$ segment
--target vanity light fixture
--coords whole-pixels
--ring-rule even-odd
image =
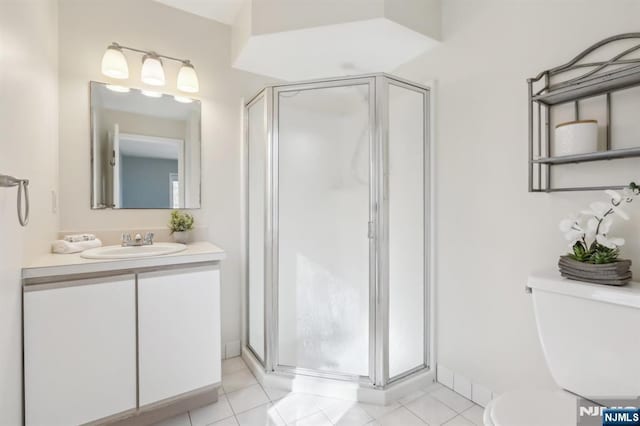
[[[166,82],[162,59],[181,63],[181,67],[178,73],[177,80],[177,89],[186,93],[197,93],[199,90],[199,82],[194,68],[189,59],[181,59],[160,54],[153,52],[120,45],[115,42],[108,46],[102,60],[102,73],[109,77],[120,79],[125,79],[129,77],[127,62],[123,52],[128,51],[135,52],[143,55],[141,73],[141,80],[148,85],[157,86],[164,86]]]

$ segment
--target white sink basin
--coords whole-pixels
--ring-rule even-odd
[[[134,246],[124,247],[117,245],[101,247],[87,250],[81,253],[81,258],[94,259],[124,259],[159,256],[177,253],[186,249],[186,245],[177,243],[161,243],[163,242],[145,246]]]

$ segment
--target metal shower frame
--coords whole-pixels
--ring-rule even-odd
[[[242,343],[262,365],[267,373],[303,375],[356,382],[362,386],[381,389],[431,368],[432,323],[431,306],[432,289],[431,282],[431,203],[430,88],[387,74],[380,73],[355,76],[350,76],[266,87],[244,105],[245,190],[246,196],[245,227],[245,281],[246,285],[245,306],[246,341]],[[278,102],[279,94],[287,92],[360,85],[367,85],[369,93],[370,152],[369,171],[369,317],[369,376],[361,376],[326,372],[279,364],[278,341],[278,198],[279,191],[278,178]],[[422,365],[393,377],[389,377],[389,277],[388,244],[389,225],[388,220],[388,143],[389,85],[396,86],[422,94],[424,113],[423,127],[424,147],[423,169],[424,259],[424,357]],[[249,340],[250,315],[249,302],[249,240],[249,151],[248,140],[249,130],[248,109],[260,102],[264,102],[264,126],[266,130],[265,223],[264,272],[264,360],[251,346]]]

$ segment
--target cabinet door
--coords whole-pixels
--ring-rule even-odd
[[[63,282],[25,288],[24,305],[25,425],[78,425],[136,408],[135,276],[130,275],[105,279]]]
[[[197,389],[219,383],[221,379],[219,272],[218,268],[206,267],[143,273],[138,275],[139,377],[140,406],[155,402]]]

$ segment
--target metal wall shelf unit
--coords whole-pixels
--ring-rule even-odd
[[[640,147],[632,148],[622,149],[603,151],[591,153],[571,155],[552,157],[543,157],[532,160],[534,164],[554,165],[555,164],[575,164],[579,163],[615,159],[640,157]]]
[[[561,188],[552,186],[552,175],[551,171],[553,166],[616,159],[640,157],[640,146],[631,148],[613,149],[611,129],[611,113],[612,93],[640,86],[640,33],[626,33],[607,38],[586,49],[568,63],[539,73],[536,77],[527,79],[529,94],[529,174],[528,178],[529,192],[549,192],[591,190],[606,188],[619,188],[623,185],[565,187]],[[580,120],[580,101],[596,97],[603,97],[606,117],[606,137],[605,150],[591,153],[555,157],[551,155],[552,136],[551,115],[554,107],[570,103],[574,104],[574,120]],[[622,49],[605,60],[593,60],[589,58],[612,50],[623,44]]]

